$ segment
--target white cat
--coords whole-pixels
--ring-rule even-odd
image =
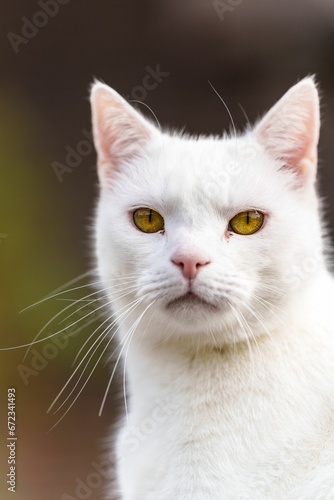
[[[129,395],[128,412],[117,440],[118,470],[118,493],[123,500],[191,500],[334,499],[334,282],[326,267],[324,254],[328,248],[319,216],[319,200],[315,187],[319,125],[319,106],[317,90],[313,78],[306,78],[290,89],[254,128],[239,136],[225,137],[190,137],[183,134],[162,132],[148,121],[113,90],[99,82],[94,84],[91,95],[94,137],[98,156],[98,171],[101,189],[96,222],[96,250],[99,275],[108,292],[120,326],[118,337],[121,342]],[[108,498],[116,494],[115,487]]]

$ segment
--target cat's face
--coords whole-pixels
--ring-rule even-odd
[[[292,286],[295,266],[310,258],[321,245],[321,239],[314,182],[316,169],[316,150],[319,128],[319,115],[316,89],[311,79],[306,79],[291,89],[254,129],[239,137],[223,138],[194,138],[162,133],[131,108],[119,95],[104,85],[97,83],[92,90],[93,122],[98,159],[101,190],[96,223],[98,269],[119,316],[119,321],[131,326],[139,317],[147,335],[160,341],[168,336],[191,335],[219,345],[266,333],[276,322],[284,320],[284,309],[297,290]],[[304,282],[312,278],[311,272]]]

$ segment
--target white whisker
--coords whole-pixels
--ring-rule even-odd
[[[68,328],[68,326],[48,336],[43,338],[44,339],[37,340],[42,333],[53,321],[67,310],[74,306],[77,302],[75,302],[70,304],[54,315],[42,328],[37,334],[34,338],[33,340],[30,344],[26,344],[30,347],[27,350],[23,359],[23,361],[25,360],[29,352],[31,347],[38,342],[46,340],[55,336],[62,332]],[[83,298],[85,299],[96,293],[97,292],[93,292],[93,293],[87,295]],[[77,322],[75,322],[70,326],[74,326]],[[80,321],[86,317],[86,316],[82,318],[81,317],[79,321]],[[86,304],[83,306],[85,307],[88,305]],[[94,312],[99,309],[97,309],[92,312]],[[78,301],[80,302],[80,298]]]
[[[115,373],[121,356],[124,349],[126,345],[126,339],[122,348],[123,349],[121,349],[115,365],[108,383],[102,402],[99,412],[99,416],[101,416],[107,396],[113,379]],[[155,302],[155,300],[148,305],[140,316],[135,322],[133,326],[131,327],[129,336],[128,334],[126,338],[127,340],[131,334],[131,331],[136,329],[139,323],[146,312]]]
[[[232,124],[234,132],[235,137],[237,137],[236,129],[234,121],[231,113],[227,105],[223,99],[210,81],[208,79],[208,82],[211,87],[215,93],[221,101],[226,109]]]
[[[46,301],[56,297],[65,293],[73,292],[74,291],[84,288],[89,287],[93,287],[102,283],[105,284],[110,281],[115,281],[124,279],[129,277],[134,278],[140,276],[134,273],[132,274],[134,275],[123,276],[107,279],[109,280],[100,280],[96,281],[80,286],[70,289],[62,291],[61,292],[50,295],[48,295],[42,299],[26,307],[20,311],[19,310],[19,314]],[[101,291],[102,290],[98,290],[94,293],[100,293]]]
[[[105,322],[110,321],[113,317],[118,315],[119,313],[125,309],[126,309],[126,313],[129,309],[129,307],[138,302],[139,299],[137,298],[132,301],[121,308],[116,312],[112,314],[100,325],[96,328],[96,329],[89,337],[82,346],[76,356],[72,364],[72,366],[73,366],[80,355],[80,354],[93,335],[103,326]],[[113,303],[110,301],[105,305],[110,305]],[[123,313],[118,317],[120,318],[122,317],[124,313]]]
[[[108,340],[108,341],[102,352],[99,357],[90,373],[89,377],[88,377],[78,393],[75,398],[59,420],[54,424],[48,432],[50,432],[57,426],[70,410],[73,406],[77,400],[87,384],[91,377],[96,367],[100,361],[106,350],[109,346],[111,342],[113,337]],[[144,313],[147,310],[145,309]],[[141,315],[140,319],[143,316]],[[114,368],[117,368],[117,364],[116,367]],[[110,383],[111,385],[111,380]]]
[[[105,329],[97,338],[87,352],[83,357],[61,390],[48,409],[47,413],[51,411],[51,410],[62,394],[78,370],[93,348],[96,343],[98,344],[97,348],[93,352],[86,365],[79,379],[80,380],[85,370],[97,349],[98,347],[118,320],[118,317],[116,321],[115,319],[110,325],[108,325]],[[120,315],[120,319],[124,315],[128,313],[129,315],[132,310],[142,299],[136,299],[135,304],[131,303],[129,308],[129,305],[125,306],[127,308],[125,312]],[[109,321],[116,314],[113,314],[103,322],[93,333],[89,338],[107,321]],[[118,331],[119,327],[118,328],[111,338],[110,341],[114,337],[116,332]],[[100,338],[103,337],[100,343],[98,343]],[[74,358],[77,359],[78,355]],[[82,347],[80,351],[81,353]],[[58,409],[62,406],[61,405]]]

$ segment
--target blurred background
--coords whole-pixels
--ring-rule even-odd
[[[103,80],[127,98],[142,101],[152,109],[162,124],[196,133],[220,133],[231,126],[226,110],[208,84],[209,79],[227,103],[238,129],[258,118],[292,85],[306,75],[316,74],[321,89],[323,126],[320,143],[320,165],[319,190],[326,198],[327,215],[330,226],[334,226],[334,177],[331,160],[334,156],[334,6],[333,0],[282,0],[273,3],[263,0],[101,0],[89,1],[61,0],[26,0],[0,3],[1,42],[0,51],[0,205],[0,345],[1,349],[30,343],[40,331],[40,339],[61,332],[32,347],[0,351],[0,499],[12,498],[6,485],[8,471],[7,388],[16,388],[16,500],[100,499],[107,482],[102,454],[104,438],[125,408],[119,379],[112,384],[102,416],[97,416],[112,371],[104,358],[94,371],[94,366],[106,343],[102,343],[94,353],[95,330],[103,320],[94,288],[86,285],[95,280],[87,273],[92,267],[90,230],[97,192],[94,151],[92,146],[88,91],[94,77]],[[79,370],[57,403],[69,398],[55,415],[47,409],[78,365]],[[57,426],[49,432],[71,405],[83,386],[80,396]],[[76,355],[87,340],[85,347],[72,367]],[[90,354],[79,364],[91,345]]]

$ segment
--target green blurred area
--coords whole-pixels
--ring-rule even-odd
[[[20,110],[17,100],[1,102],[0,143],[1,165],[6,168],[6,174],[1,179],[1,202],[0,237],[1,267],[1,285],[7,299],[0,301],[1,338],[0,342],[1,348],[14,346],[31,342],[40,329],[63,307],[69,305],[63,299],[78,299],[85,294],[75,292],[63,294],[48,300],[42,300],[54,290],[87,270],[82,267],[83,258],[79,255],[81,242],[73,241],[73,234],[69,225],[67,214],[71,207],[71,203],[59,203],[56,177],[50,177],[52,159],[47,157],[39,142],[41,126],[33,113],[26,114]],[[58,362],[68,362],[68,358],[74,354],[75,343],[70,344]],[[43,332],[44,338],[58,330],[57,321]],[[86,282],[82,280],[71,287],[81,286]],[[42,302],[21,312],[38,301]],[[84,216],[81,222],[84,228],[86,221]],[[75,244],[77,252],[72,250]],[[28,107],[22,106],[24,110]]]
[[[33,112],[26,113],[27,105],[20,105],[16,99],[1,103],[0,138],[0,163],[7,174],[1,176],[1,205],[0,234],[5,235],[0,241],[0,265],[1,287],[0,314],[0,345],[2,349],[30,343],[44,326],[49,323],[39,338],[47,337],[65,328],[61,333],[33,346],[29,351],[25,348],[0,351],[0,499],[10,498],[3,481],[8,470],[6,397],[9,386],[16,388],[17,462],[17,490],[14,497],[18,500],[45,500],[49,498],[60,498],[60,492],[73,492],[76,476],[87,476],[92,460],[99,456],[98,442],[95,430],[84,441],[74,433],[79,415],[81,429],[105,426],[105,422],[97,417],[97,412],[103,393],[106,371],[98,370],[93,382],[97,396],[93,404],[89,387],[67,418],[49,435],[49,430],[63,413],[47,415],[46,411],[72,372],[71,365],[81,346],[98,325],[97,314],[86,302],[77,301],[96,290],[86,285],[90,280],[84,278],[65,285],[88,269],[89,260],[84,258],[85,251],[81,252],[82,242],[67,220],[73,199],[59,201],[59,184],[50,167],[53,158],[47,155],[40,141],[42,124]],[[88,210],[82,214],[82,226],[85,231]],[[46,296],[60,287],[55,297],[45,300]],[[92,362],[86,371],[83,383],[93,367]],[[88,455],[83,446],[90,442]],[[77,323],[74,327],[64,328],[70,323]],[[83,287],[76,290],[66,291],[75,287]],[[67,473],[69,482],[63,480]],[[36,302],[34,306],[21,311]]]

